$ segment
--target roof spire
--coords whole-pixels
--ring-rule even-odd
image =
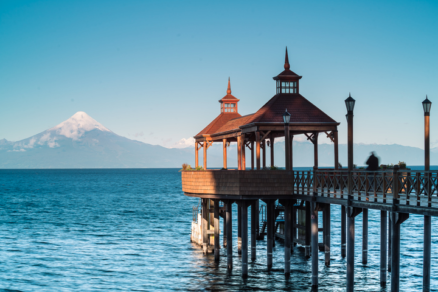
[[[290,68],[289,62],[288,59],[288,55],[287,46],[286,48],[285,61],[284,68],[287,70],[291,69]]]
[[[230,78],[229,76],[228,84],[227,95],[230,95],[231,93]]]

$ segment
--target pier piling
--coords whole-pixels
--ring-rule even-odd
[[[367,264],[368,248],[368,209],[363,209],[363,219],[362,241],[362,262],[365,266]]]
[[[305,214],[306,218],[305,223],[305,246],[304,244],[305,251],[305,255],[306,257],[310,257],[310,253],[311,235],[311,203],[310,201],[306,201],[305,203],[305,207],[306,211]]]
[[[341,209],[341,257],[346,257],[346,210],[345,206],[342,206]]]
[[[324,209],[323,215],[324,217],[324,242],[325,260],[325,264],[326,266],[330,266],[330,243],[331,221],[330,204],[327,204]]]
[[[202,199],[202,221],[201,226],[202,230],[203,242],[203,254],[206,255],[208,254],[208,222],[209,212],[208,203],[208,199]]]
[[[392,271],[391,272],[391,292],[399,292],[400,268],[400,225],[397,221],[396,216],[399,215],[395,212],[392,212],[391,216],[392,218],[392,251],[391,262],[392,260],[391,267]]]
[[[380,282],[381,286],[386,286],[387,278],[387,224],[387,212],[385,211],[381,211],[380,242]]]
[[[237,240],[237,244],[238,254],[241,254],[241,238],[242,230],[241,221],[242,223],[241,214],[241,207],[240,203],[238,203],[237,214],[237,219],[238,219],[237,223],[238,232],[237,236],[238,236]]]
[[[392,262],[392,221],[391,216],[392,218],[392,212],[389,212],[388,221],[388,268],[387,266],[388,272],[391,272]]]
[[[287,277],[288,276],[290,275],[290,268],[291,246],[291,235],[292,213],[292,204],[294,203],[288,202],[283,206],[285,206],[284,217],[285,222],[284,225],[284,237],[285,235],[284,244],[284,265],[285,263],[284,272]]]
[[[273,252],[274,231],[274,206],[275,208],[274,203],[276,201],[270,200],[266,202],[267,208],[267,267],[268,271],[270,271],[272,267],[273,261],[273,256],[272,252]]]
[[[227,235],[227,266],[229,270],[231,270],[233,266],[232,253],[232,202],[227,200],[226,205],[226,215]]]
[[[424,292],[428,292],[430,291],[430,287],[431,255],[431,216],[424,216],[424,241],[423,262],[423,290]]]
[[[294,251],[294,247],[296,243],[296,238],[297,230],[296,226],[297,222],[297,210],[294,203],[291,208],[292,212],[292,214],[291,218],[292,222],[290,226],[291,228],[291,253],[295,252]]]
[[[218,262],[219,262],[220,255],[220,251],[219,224],[219,200],[214,200],[214,251],[215,261]]]
[[[355,230],[355,218],[363,209],[351,207],[347,207],[347,287],[346,292],[350,292],[354,291],[354,252]]]
[[[257,202],[259,200],[256,200],[252,202],[251,209],[251,260],[254,261],[256,260],[256,241],[258,233],[258,225],[259,225],[257,213],[258,213]]]
[[[240,204],[241,208],[241,236],[242,234],[241,241],[241,246],[242,266],[242,277],[245,278],[248,276],[248,203],[245,201]]]
[[[227,228],[226,220],[227,222],[226,217],[226,212],[223,217],[223,246],[224,248],[227,247],[227,229],[226,226]],[[226,209],[226,205],[224,202],[224,206]]]
[[[312,209],[311,220],[311,242],[312,248],[311,246],[312,260],[312,286],[318,286],[318,213],[317,204],[313,203]]]

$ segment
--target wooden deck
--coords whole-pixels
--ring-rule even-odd
[[[246,200],[257,199],[269,199],[273,198],[280,199],[297,199],[355,207],[424,215],[438,216],[438,171],[433,171],[391,170],[374,172],[357,170],[352,171],[344,170],[325,170],[321,169],[313,171],[260,170],[256,171],[221,170],[187,171],[182,171],[182,188],[185,195],[206,198]],[[351,191],[348,183],[351,182]]]

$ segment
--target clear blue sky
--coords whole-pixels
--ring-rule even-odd
[[[0,3],[0,137],[15,141],[26,138],[54,126],[79,111],[84,111],[117,134],[149,143],[171,146],[181,139],[192,137],[220,113],[218,100],[226,94],[227,78],[231,77],[233,95],[240,99],[239,110],[241,114],[253,113],[275,94],[275,85],[272,77],[283,71],[284,49],[288,45],[291,70],[302,76],[300,93],[340,123],[340,143],[346,142],[345,111],[344,100],[350,91],[356,100],[355,119],[355,143],[398,144],[423,147],[423,114],[421,104],[427,93],[433,104],[431,117],[433,146],[438,143],[438,95],[438,1],[145,1],[4,1]]]

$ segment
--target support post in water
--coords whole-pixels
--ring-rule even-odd
[[[241,254],[241,234],[242,230],[241,221],[241,209],[240,202],[238,202],[237,205],[238,205],[237,210],[237,215],[238,219],[237,224],[238,222],[237,227],[238,230],[237,234],[238,238],[237,239],[237,244],[238,254]]]
[[[357,208],[351,207],[347,207],[347,287],[346,292],[354,292],[354,255],[355,223],[355,217],[363,210]]]
[[[388,221],[388,268],[388,272],[391,272],[392,260],[392,221],[391,216],[392,218],[392,212],[389,212]]]
[[[318,232],[318,214],[317,203],[313,201],[311,209],[312,210],[311,217],[311,242],[312,248],[311,246],[312,260],[312,286],[318,286]]]
[[[214,205],[214,251],[215,261],[218,262],[219,260],[220,255],[220,251],[219,224],[219,200],[215,200],[213,201]]]
[[[257,232],[258,227],[257,214],[258,210],[257,205],[257,201],[259,200],[255,200],[252,202],[251,209],[251,260],[254,261],[256,260],[256,241],[258,233]]]
[[[226,226],[227,228],[226,219],[226,204],[224,201],[225,212],[223,214],[223,246],[224,248],[227,247],[227,230]]]
[[[267,214],[267,267],[268,271],[270,271],[272,267],[273,261],[273,256],[272,252],[273,252],[274,230],[274,200],[268,200],[267,202],[266,200]]]
[[[362,246],[362,262],[365,266],[367,264],[368,246],[368,209],[363,208],[363,222]]]
[[[424,216],[424,241],[423,262],[423,290],[424,292],[428,292],[430,291],[431,259],[431,216]]]
[[[325,260],[325,264],[326,266],[330,266],[330,235],[331,229],[330,222],[331,224],[330,204],[326,204],[323,214],[324,218],[324,230],[325,228],[324,234],[325,240],[324,240]]]
[[[306,201],[305,204],[305,217],[306,215],[305,226],[305,255],[306,257],[310,257],[310,253],[311,235],[311,203],[310,201]]]
[[[386,286],[387,278],[387,270],[386,272],[387,266],[387,211],[381,211],[380,242],[380,282],[381,286]]]
[[[242,265],[242,277],[245,278],[248,276],[248,204],[246,201],[242,201],[240,205],[241,211],[241,236],[242,234],[241,241],[241,245]]]
[[[284,268],[284,272],[286,276],[290,276],[290,268],[291,246],[291,236],[292,212],[292,208],[293,202],[289,200],[288,200],[284,202],[285,211],[284,212],[284,222],[285,220],[284,227],[284,264],[285,264]]]
[[[347,207],[343,206],[341,208],[341,257],[346,257],[346,208]]]
[[[233,266],[232,253],[232,201],[227,201],[226,204],[226,215],[227,235],[227,267],[230,271],[231,270]]]
[[[202,220],[201,224],[203,240],[203,251],[204,255],[207,255],[208,253],[208,222],[209,212],[208,203],[208,199],[203,198],[202,201]]]

